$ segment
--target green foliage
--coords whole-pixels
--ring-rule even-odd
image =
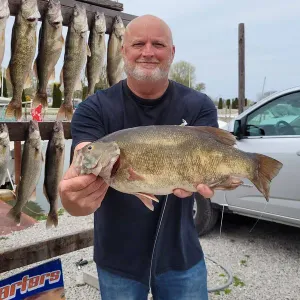
[[[0,89],[0,96],[2,93],[2,88],[3,88],[3,93],[3,97],[8,97],[7,86],[6,79],[7,78],[3,77],[3,87],[2,87]]]
[[[226,105],[229,110],[231,104],[231,100],[229,99],[226,100]]]
[[[86,99],[87,98],[88,88],[87,86],[84,86],[82,92],[82,101]]]
[[[222,98],[219,98],[218,109],[222,109],[223,107],[223,102]]]
[[[53,97],[52,95],[53,99],[52,108],[59,108],[62,102],[62,92],[60,90],[60,84],[58,83],[54,83],[53,86]]]
[[[172,80],[177,82],[188,87],[190,87],[198,91],[202,91],[205,90],[205,84],[203,83],[195,83],[196,76],[195,75],[195,67],[191,64],[185,61],[180,61],[178,62],[173,64],[170,70],[169,78]]]

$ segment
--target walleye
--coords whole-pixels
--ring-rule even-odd
[[[80,78],[81,72],[87,60],[87,55],[90,56],[90,51],[87,42],[88,25],[86,11],[85,7],[78,4],[75,4],[73,11],[73,17],[69,25],[67,34],[63,67],[61,76],[64,87],[64,100],[59,109],[57,116],[57,120],[65,120],[63,119],[71,120],[73,115],[73,109],[72,100],[74,91],[82,88]]]
[[[136,195],[149,209],[153,210],[152,200],[159,201],[154,195],[166,195],[172,193],[174,189],[179,188],[192,192],[197,192],[196,186],[201,183],[206,184],[213,189],[233,190],[243,183],[240,178],[248,178],[264,196],[268,202],[269,196],[270,182],[278,173],[282,167],[282,163],[270,157],[261,154],[244,152],[234,147],[236,140],[232,134],[224,130],[218,128],[202,126],[201,127],[168,125],[146,126],[121,130],[113,133],[85,146],[75,154],[74,164],[79,174],[87,174],[92,173],[103,178],[111,187],[121,192]]]
[[[5,46],[5,32],[7,21],[10,15],[10,10],[8,4],[8,0],[0,0],[0,38],[1,42],[0,47],[0,64],[2,67],[3,56],[4,58]],[[1,86],[1,80],[0,82],[0,88]]]
[[[21,213],[23,208],[29,199],[35,191],[40,176],[43,163],[42,145],[38,122],[34,120],[30,120],[26,139],[24,145],[22,156],[21,167],[21,176],[19,184],[16,190],[16,203],[12,209],[8,212],[8,216],[14,220],[18,224],[20,223]]]
[[[41,103],[44,109],[48,107],[47,95],[47,91],[46,91],[49,80],[55,80],[55,66],[61,54],[64,43],[64,39],[62,35],[62,23],[63,19],[61,11],[61,5],[59,0],[49,0],[48,4],[48,8],[39,33],[39,49],[37,57],[35,63],[35,70],[38,80],[37,91],[33,101],[33,108],[37,107]]]
[[[37,0],[22,0],[21,8],[17,16],[16,16],[12,31],[11,46],[11,57],[7,71],[7,78],[12,84],[13,95],[11,100],[7,107],[5,116],[9,118],[14,117],[19,121],[22,117],[22,95],[23,89],[30,85],[30,72],[32,68],[32,65],[36,50],[36,40],[37,20],[41,17],[37,5]]]
[[[59,194],[58,191],[58,186],[63,174],[65,151],[65,144],[64,131],[63,126],[61,121],[55,121],[54,124],[51,138],[50,138],[47,146],[45,162],[45,168],[44,185],[43,187],[44,193],[50,205],[50,208],[46,224],[47,229],[53,225],[56,227],[58,224],[58,219],[57,210]]]
[[[117,83],[122,79],[122,75],[124,67],[124,61],[121,52],[121,48],[125,31],[125,27],[122,20],[120,16],[116,16],[113,22],[112,31],[109,36],[107,54],[107,76],[110,87],[111,86]]]
[[[94,94],[94,89],[96,84],[99,80],[100,72],[104,65],[104,61],[106,49],[105,41],[106,25],[106,21],[104,13],[100,12],[96,12],[94,18],[93,27],[90,33],[89,40],[89,47],[91,52],[91,56],[87,58],[87,62],[86,71],[88,83],[88,92],[87,96]]]
[[[1,152],[0,159],[0,186],[4,185],[6,181],[7,175],[7,170],[10,159],[11,158],[10,153],[10,141],[8,128],[6,124],[2,123],[1,125],[0,123],[0,154]]]

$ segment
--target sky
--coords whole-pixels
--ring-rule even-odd
[[[248,99],[255,100],[262,91],[264,81],[266,77],[264,91],[280,91],[300,84],[300,1],[290,0],[283,1],[279,0],[246,0],[242,1],[234,0],[189,0],[181,1],[185,6],[174,4],[176,0],[154,0],[150,1],[132,0],[119,0],[124,6],[124,13],[132,14],[138,16],[146,14],[152,14],[163,19],[171,28],[176,49],[174,62],[184,60],[194,65],[196,69],[196,82],[203,82],[207,86],[205,91],[211,98],[234,98],[238,96],[238,23],[244,23],[245,29],[245,95]],[[10,56],[10,36],[14,17],[10,17],[7,24],[6,33],[6,46],[4,59],[2,66],[7,67]],[[59,73],[62,68],[64,49],[56,67],[56,78],[59,78]],[[62,34],[66,36],[67,29],[65,27]]]

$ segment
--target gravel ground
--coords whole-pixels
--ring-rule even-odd
[[[206,260],[208,271],[208,288],[218,287],[228,280],[226,273],[220,266],[209,260],[210,258],[229,269],[234,277],[233,282],[225,291],[209,293],[210,300],[224,299],[233,300],[300,300],[300,229],[263,221],[259,221],[254,230],[249,232],[256,220],[244,217],[225,215],[223,223],[222,233],[220,237],[218,225],[209,235],[201,238],[201,244],[206,255]],[[30,243],[38,240],[42,240],[48,237],[59,236],[93,227],[93,216],[74,218],[65,213],[59,220],[59,226],[55,229],[45,230],[45,222],[43,221],[29,229],[11,234],[6,239],[2,240],[0,250],[8,249],[17,245]],[[92,260],[93,248],[89,247],[78,251],[61,256],[66,293],[66,299],[70,300],[77,299],[100,300],[99,291],[87,285],[79,285],[82,274],[82,271],[86,270],[96,274],[95,264],[92,262],[78,270],[75,265],[76,261],[83,259]],[[0,274],[0,280],[25,269],[21,268],[9,272]]]

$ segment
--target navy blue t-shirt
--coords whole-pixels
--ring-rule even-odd
[[[150,270],[154,274],[160,274],[171,269],[178,270],[184,270],[191,267],[204,257],[193,221],[193,196],[182,199],[170,194],[166,201],[166,196],[159,196],[160,203],[153,203],[155,210],[151,211],[135,196],[125,194],[109,188],[100,208],[94,214],[94,261],[101,267],[116,274],[140,281],[148,285]],[[167,90],[159,99],[152,100],[140,99],[127,87],[126,79],[105,90],[98,91],[80,104],[74,114],[71,125],[72,141],[72,149],[81,142],[93,141],[118,130],[139,126],[158,125],[179,125],[185,122],[191,126],[209,126],[218,127],[217,116],[217,111],[211,99],[204,94],[170,80]]]

